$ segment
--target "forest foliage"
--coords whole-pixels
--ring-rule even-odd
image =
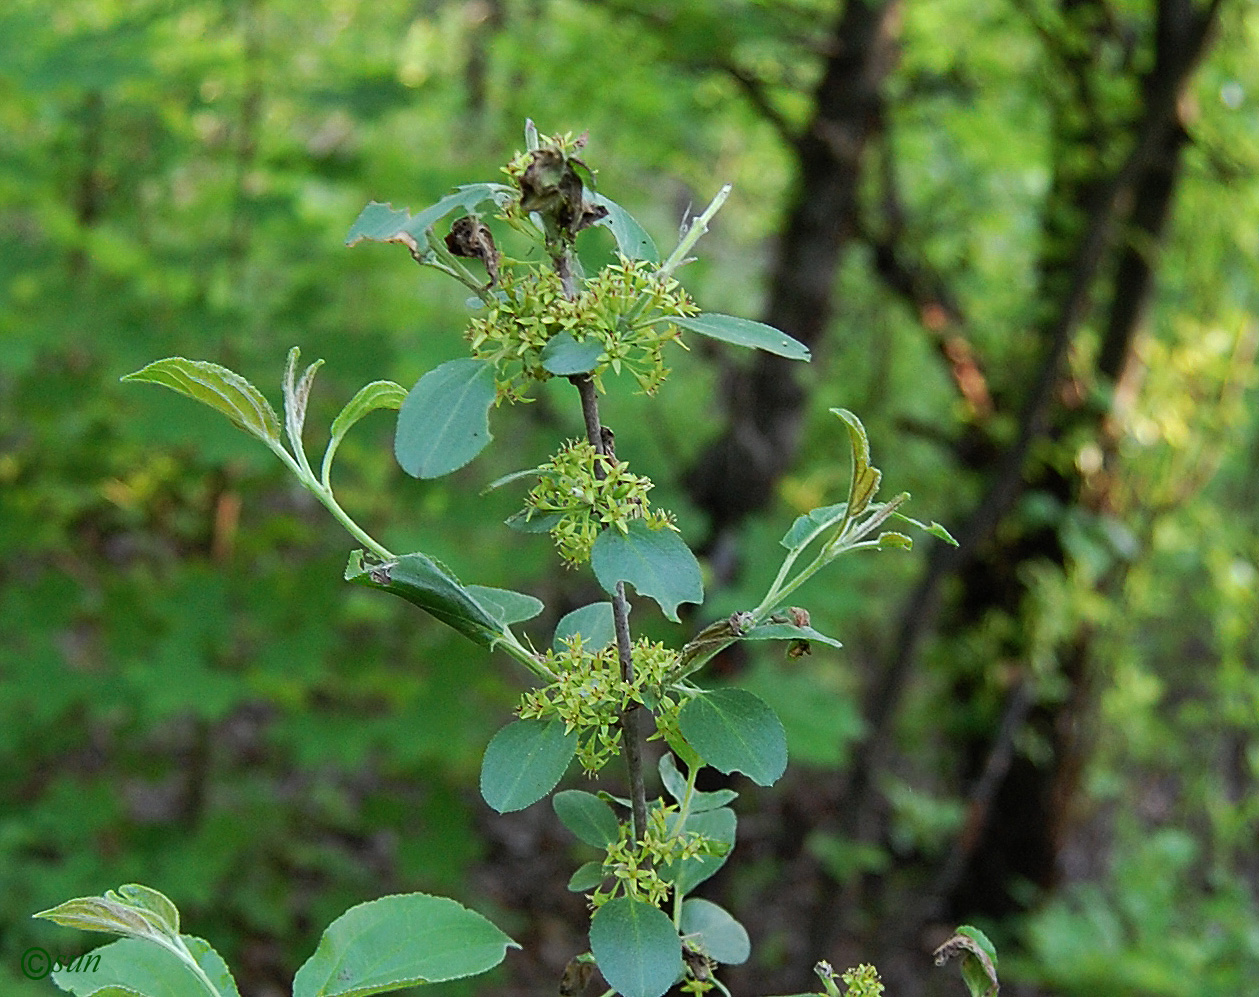
[[[589,130],[599,178],[662,247],[723,182],[734,188],[686,285],[715,311],[771,320],[814,351],[799,379],[695,338],[648,419],[633,398],[608,397],[609,421],[687,535],[706,536],[707,623],[754,602],[774,574],[782,521],[842,497],[848,467],[827,407],[859,411],[886,474],[963,540],[963,555],[873,556],[808,584],[815,625],[845,644],[785,662],[778,646],[730,656],[724,667],[783,717],[793,766],[778,797],[739,785],[745,870],[705,886],[748,924],[757,954],[733,984],[741,992],[793,992],[813,958],[878,962],[893,993],[926,992],[927,936],[953,917],[980,922],[1001,946],[1003,978],[1053,993],[1236,993],[1259,974],[1256,779],[1259,774],[1259,438],[1254,390],[1259,288],[1259,106],[1253,76],[1259,9],[1251,0],[722,3],[290,0],[11,0],[0,13],[0,985],[18,997],[51,992],[19,971],[24,949],[77,944],[29,914],[124,881],[156,885],[213,938],[250,993],[280,992],[324,925],[349,906],[390,891],[436,890],[489,912],[534,954],[499,980],[514,991],[555,985],[582,917],[546,850],[571,848],[548,814],[498,818],[471,791],[486,741],[508,720],[521,690],[449,630],[344,581],[345,535],[252,439],[173,396],[118,383],[157,356],[209,357],[273,385],[291,344],[326,362],[310,394],[310,423],[326,426],[360,385],[383,377],[404,385],[464,353],[465,293],[422,277],[397,247],[343,248],[364,202],[424,208],[470,177],[495,183],[529,116],[548,132]],[[391,420],[371,413],[338,450],[338,498],[392,550],[426,550],[477,580],[537,594],[559,615],[590,600],[576,573],[557,571],[545,545],[483,524],[509,518],[519,497],[484,486],[547,455],[581,423],[545,392],[518,420],[494,422],[502,445],[447,481],[414,481],[393,464]]]

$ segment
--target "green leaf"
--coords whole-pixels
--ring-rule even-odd
[[[933,521],[928,525],[906,515],[898,512],[893,514],[898,518],[913,525],[928,534],[944,541],[955,547],[959,546],[958,542],[943,525]]]
[[[685,317],[671,316],[669,321],[687,330],[735,345],[757,349],[793,360],[809,361],[812,357],[809,348],[780,330],[762,323],[734,316],[714,313],[704,313],[696,316]]]
[[[786,771],[787,749],[783,726],[771,708],[757,696],[740,689],[722,689],[697,695],[688,701],[678,713],[678,725],[682,734],[706,762],[724,773],[741,772],[763,787],[771,785]]]
[[[127,884],[98,897],[77,898],[63,903],[54,908],[35,914],[35,918],[47,919],[59,925],[82,930],[108,932],[139,939],[175,941],[179,936],[179,914],[175,905],[161,892],[140,884]]]
[[[329,442],[323,462],[325,470],[330,468],[333,457],[349,430],[366,415],[378,409],[399,409],[405,400],[407,393],[403,387],[391,381],[381,380],[372,382],[360,389],[335,418],[331,426]]]
[[[531,510],[520,510],[510,516],[504,521],[504,525],[516,532],[528,534],[540,534],[548,532],[561,522],[563,518],[562,514],[530,515]]]
[[[886,531],[880,533],[877,539],[877,543],[880,550],[885,549],[912,549],[913,545],[913,539],[902,533],[894,531]]]
[[[780,541],[781,545],[789,550],[798,550],[803,548],[827,528],[840,522],[845,518],[848,504],[844,502],[828,506],[816,508],[798,517],[789,530]]]
[[[870,455],[868,437],[861,422],[855,414],[845,409],[831,407],[830,411],[842,420],[849,432],[852,451],[852,475],[848,505],[853,517],[859,516],[866,508],[877,492],[881,479],[881,472],[870,464]]]
[[[352,226],[346,238],[346,246],[352,246],[362,240],[385,242],[401,242],[413,248],[424,243],[426,230],[446,215],[460,208],[470,212],[490,200],[502,207],[516,195],[511,187],[502,183],[482,182],[462,186],[412,217],[406,209],[393,209],[391,205],[373,201],[364,208]]]
[[[726,862],[733,848],[737,834],[737,817],[733,810],[726,806],[707,811],[689,814],[682,830],[697,833],[710,840],[726,847],[721,854],[703,855],[666,865],[662,870],[662,876],[668,881],[674,883],[678,894],[684,896],[715,874]],[[675,833],[679,830],[676,815],[671,822],[671,830]]]
[[[702,577],[699,564],[687,545],[675,531],[666,528],[652,529],[642,518],[630,522],[625,535],[615,528],[604,529],[592,547],[591,566],[605,591],[614,592],[617,581],[630,583],[639,594],[655,599],[668,619],[678,623],[677,606],[681,603],[701,603],[703,599]]]
[[[593,651],[599,651],[615,642],[615,628],[612,604],[608,602],[598,602],[581,607],[565,615],[557,625],[552,645],[555,650],[560,651],[568,639],[577,635],[581,636],[584,648]]]
[[[471,587],[466,588],[442,565],[423,553],[412,553],[378,564],[367,564],[362,550],[351,553],[344,576],[344,580],[390,592],[407,600],[480,645],[492,649],[502,637],[504,626],[488,607],[481,605]]]
[[[324,362],[322,359],[308,366],[300,379],[296,379],[296,369],[300,354],[299,348],[295,346],[289,350],[283,384],[283,391],[286,432],[294,455],[304,454],[302,437],[310,393],[315,375]]]
[[[684,901],[681,908],[680,927],[684,937],[693,936],[698,948],[708,956],[720,963],[736,965],[744,963],[750,955],[750,940],[744,927],[722,907],[705,899],[691,898]]]
[[[585,892],[599,886],[606,877],[601,860],[583,863],[573,874],[567,884],[567,889],[572,892]]]
[[[181,357],[173,357],[153,362],[140,370],[122,377],[121,381],[160,384],[205,404],[227,416],[239,427],[274,447],[281,446],[279,417],[261,392],[245,379],[229,369],[209,362],[189,360]]]
[[[677,767],[673,755],[667,751],[659,758],[658,769],[664,788],[679,804],[683,802],[686,789],[686,779]],[[692,814],[704,812],[722,807],[736,799],[739,795],[735,790],[724,789],[708,792],[696,790],[692,792],[689,809]]]
[[[560,332],[550,338],[540,353],[541,366],[548,372],[560,376],[588,373],[596,367],[604,353],[604,346],[601,341],[593,337],[578,341],[569,332]]]
[[[50,977],[58,987],[79,997],[141,994],[145,997],[200,997],[206,990],[187,962],[169,949],[150,940],[126,937],[81,956],[71,966],[53,972]],[[195,961],[223,997],[240,997],[236,985],[224,961],[204,940],[184,934],[180,939]]]
[[[500,588],[469,585],[463,589],[503,627],[535,618],[544,608],[542,601],[530,595]]]
[[[462,978],[485,972],[502,962],[508,948],[520,947],[485,917],[447,898],[416,893],[388,896],[352,907],[328,926],[311,958],[298,970],[293,983],[293,997],[362,997],[418,985]]]
[[[787,624],[769,623],[753,628],[743,635],[742,640],[803,640],[814,641],[838,648],[843,646],[841,642],[810,627],[804,627]]]
[[[643,260],[655,264],[660,264],[659,254],[653,239],[646,231],[627,211],[614,201],[598,193],[592,193],[588,199],[594,203],[607,209],[608,215],[596,223],[610,229],[616,241],[620,253],[631,260]]]
[[[556,794],[552,799],[552,807],[562,823],[580,840],[597,848],[602,848],[618,841],[620,823],[610,806],[596,795],[579,790],[567,790]]]
[[[578,739],[576,731],[566,733],[563,721],[517,720],[502,728],[489,743],[483,758],[480,781],[481,793],[487,804],[499,813],[506,813],[526,808],[550,792],[562,777],[576,751]]]
[[[395,442],[395,455],[400,466],[410,475],[423,479],[440,477],[466,465],[491,441],[487,413],[495,398],[494,365],[488,361],[461,359],[444,363],[420,378],[403,403],[399,412]]]
[[[972,997],[995,997],[999,990],[999,982],[997,974],[997,956],[995,947],[983,931],[970,925],[963,925],[957,928],[954,935],[934,951],[935,965],[942,965],[954,956],[962,955],[961,973]]]
[[[623,897],[605,903],[593,915],[589,934],[591,949],[600,970],[610,987],[624,997],[662,997],[682,973],[681,940],[669,917],[656,907],[642,901]]]

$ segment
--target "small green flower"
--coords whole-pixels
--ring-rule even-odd
[[[565,441],[550,462],[540,467],[538,484],[525,496],[526,519],[558,517],[549,531],[561,557],[568,566],[578,566],[588,561],[593,545],[602,529],[612,527],[626,533],[630,520],[644,518],[654,528],[673,528],[671,517],[662,511],[650,509],[646,495],[653,485],[649,478],[632,474],[626,463],[598,454],[587,440]],[[596,473],[596,461],[602,476]]]
[[[578,731],[577,757],[587,774],[594,774],[619,754],[621,743],[620,719],[622,714],[632,703],[642,705],[649,699],[656,709],[676,714],[678,704],[661,689],[664,678],[677,664],[677,653],[661,644],[642,639],[635,642],[631,650],[634,672],[633,682],[623,679],[617,648],[613,645],[592,652],[577,634],[559,650],[548,651],[543,662],[557,678],[555,682],[523,694],[518,712],[522,719],[562,720],[567,731]]]

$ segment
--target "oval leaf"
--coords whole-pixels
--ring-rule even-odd
[[[186,997],[191,993],[202,993],[204,988],[188,964],[169,949],[150,941],[126,937],[81,956],[69,966],[52,972],[51,978],[58,987],[80,997],[100,992],[137,993],[149,997]],[[223,959],[204,941],[189,934],[180,938],[198,965],[224,997],[239,997],[238,989]]]
[[[610,229],[616,241],[620,253],[631,260],[645,260],[654,264],[659,264],[660,258],[655,242],[642,226],[620,205],[598,193],[592,193],[589,199],[595,204],[607,209],[607,215],[595,223]]]
[[[753,628],[743,635],[741,639],[748,640],[804,640],[822,643],[838,648],[843,646],[841,642],[810,627],[803,627],[790,624],[780,624],[770,623]]]
[[[466,588],[442,565],[422,553],[413,553],[376,565],[366,564],[362,551],[355,551],[350,557],[344,576],[345,580],[390,592],[407,600],[480,645],[492,649],[502,637],[504,625],[473,595],[473,587]]]
[[[583,864],[572,874],[566,888],[572,892],[585,892],[599,886],[606,877],[602,862],[592,861]]]
[[[683,736],[708,763],[723,773],[742,772],[759,785],[770,786],[786,771],[787,749],[784,728],[773,710],[759,697],[741,689],[724,689],[699,694],[686,703],[678,713],[678,726]]]
[[[108,932],[140,939],[167,939],[172,941],[179,937],[179,913],[173,902],[162,893],[141,884],[127,884],[98,897],[76,898],[32,916],[51,921],[62,926],[82,930]]]
[[[726,862],[736,840],[737,832],[737,816],[728,806],[711,810],[688,815],[683,830],[699,834],[710,841],[727,847],[717,854],[703,855],[666,865],[662,871],[664,878],[675,885],[678,894],[684,896],[716,873]],[[673,830],[677,831],[675,817]]]
[[[563,376],[587,373],[595,369],[604,352],[604,347],[601,341],[593,337],[578,341],[570,333],[560,332],[549,339],[540,354],[541,365],[548,373]]]
[[[735,965],[741,964],[747,960],[750,954],[750,939],[744,927],[722,907],[705,899],[691,898],[684,901],[681,910],[680,926],[683,936],[694,936],[700,950],[720,963]]]
[[[542,601],[530,595],[500,588],[472,585],[467,585],[464,590],[482,607],[504,627],[532,619],[542,612],[544,605]]]
[[[591,566],[604,589],[611,593],[619,580],[631,584],[639,594],[655,599],[668,619],[678,623],[677,606],[681,603],[702,603],[703,587],[700,566],[687,545],[677,533],[667,528],[653,529],[641,518],[630,522],[625,534],[614,528],[604,529],[592,547]]]
[[[552,647],[559,652],[570,638],[580,635],[585,648],[592,651],[599,651],[615,642],[615,626],[611,602],[599,602],[582,607],[567,614],[557,624]]]
[[[657,908],[644,902],[623,897],[605,903],[593,915],[589,934],[591,949],[600,970],[608,984],[623,997],[662,997],[682,972],[680,938],[669,917]]]
[[[681,805],[685,796],[687,780],[678,769],[672,753],[666,752],[661,757],[658,764],[658,771],[666,791]],[[735,790],[722,789],[708,792],[693,790],[688,808],[690,813],[695,814],[722,807],[736,799],[739,795]]]
[[[178,356],[156,361],[135,372],[122,376],[121,381],[152,383],[162,385],[205,404],[224,414],[239,427],[271,445],[280,446],[280,423],[277,414],[263,395],[249,381],[227,368],[205,361],[193,361]]]
[[[501,729],[490,742],[483,758],[480,781],[481,793],[487,804],[501,814],[524,809],[543,797],[558,783],[576,752],[578,738],[575,731],[566,733],[563,721],[518,720]]]
[[[488,411],[495,398],[494,367],[489,361],[462,359],[444,363],[420,378],[403,403],[399,412],[395,441],[395,454],[399,464],[408,474],[423,479],[440,477],[466,465],[488,444],[492,437],[489,430]]]
[[[780,330],[766,324],[734,316],[714,313],[704,313],[696,316],[685,317],[671,316],[670,321],[687,330],[735,345],[757,349],[793,360],[809,361],[812,357],[809,348]]]
[[[793,551],[802,549],[826,529],[843,521],[847,514],[847,502],[816,508],[798,517],[789,530],[780,541],[781,546]]]
[[[556,794],[552,799],[552,807],[562,823],[580,840],[597,848],[602,848],[616,842],[619,836],[620,824],[610,806],[600,798],[590,793],[578,790],[568,790]]]
[[[346,246],[352,246],[362,240],[385,242],[401,242],[413,246],[425,240],[425,230],[446,215],[460,208],[469,211],[488,201],[503,205],[514,196],[513,189],[504,183],[482,182],[462,186],[412,217],[407,209],[393,209],[392,205],[373,201],[364,208],[352,226],[346,238]]]
[[[450,899],[417,893],[384,897],[350,908],[327,927],[314,954],[298,971],[293,982],[293,997],[358,997],[429,983],[457,979],[482,973],[503,961],[507,948],[520,946],[484,917]]]

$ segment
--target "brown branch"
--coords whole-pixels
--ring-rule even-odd
[[[634,841],[639,841],[646,828],[646,803],[642,753],[643,727],[640,706],[632,705],[621,714],[622,739],[629,779]],[[615,461],[612,432],[601,425],[598,408],[597,389],[589,373],[568,378],[579,391],[587,438],[597,453]],[[622,679],[629,684],[634,680],[631,639],[628,623],[629,609],[623,582],[617,581],[612,602],[615,635]],[[602,460],[595,459],[595,475],[601,479],[607,475]]]
[[[767,91],[767,83],[756,75],[732,62],[722,61],[715,63],[715,67],[723,72],[737,83],[752,106],[775,130],[784,144],[789,148],[794,149],[798,147],[801,137],[800,130],[789,121],[773,103]]]

